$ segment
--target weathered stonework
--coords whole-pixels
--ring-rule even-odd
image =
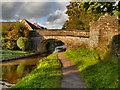
[[[90,25],[90,41],[89,45],[91,48],[96,47],[99,49],[103,49],[103,50],[107,49],[108,46],[109,48],[110,43],[112,40],[113,36],[118,35],[118,17],[114,16],[106,15],[101,17],[100,16],[99,20],[91,22]]]
[[[81,38],[77,37],[65,36],[43,36],[45,37],[40,38],[42,37],[35,37],[31,38],[31,41],[35,42],[32,44],[32,46],[33,48],[38,51],[43,52],[41,51],[46,52],[47,50],[46,51],[46,46],[47,42],[51,39],[55,39],[60,40],[66,45],[66,50],[74,49],[81,48],[81,47],[84,48],[89,46],[89,38]]]
[[[118,17],[114,16],[105,15],[107,16],[103,16],[99,18],[99,20],[91,22],[90,25],[90,32],[81,31],[65,30],[41,30],[31,31],[31,35],[32,47],[37,51],[44,52],[48,51],[46,49],[46,45],[50,39],[56,39],[60,40],[66,45],[66,49],[68,50],[73,49],[86,47],[89,48],[95,48],[102,49],[107,47],[111,41],[113,37],[113,36],[118,34]]]

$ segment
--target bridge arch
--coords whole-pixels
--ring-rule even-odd
[[[68,44],[63,40],[59,38],[57,38],[53,36],[54,37],[44,37],[44,40],[43,40],[39,43],[37,47],[37,51],[42,52],[48,52],[52,53],[55,49],[56,45],[54,44],[58,44],[56,43],[60,42],[64,45],[66,46]],[[57,39],[58,42],[56,42]],[[66,47],[66,48],[67,48],[68,47]]]

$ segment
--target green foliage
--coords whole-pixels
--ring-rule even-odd
[[[15,41],[13,40],[9,40],[6,44],[6,48],[10,50],[15,50],[17,47],[17,45]]]
[[[116,10],[114,10],[113,13],[114,16],[116,16],[120,15],[120,12]]]
[[[114,10],[116,10],[119,8],[116,6],[114,6],[115,2],[70,2],[70,3],[67,7],[66,5],[67,10],[66,13],[69,17],[68,21],[67,19],[62,28],[65,29],[71,29],[84,30],[88,31],[89,29],[89,23],[93,20],[97,20],[100,16],[106,14],[104,13],[108,13],[112,15]]]
[[[60,62],[57,57],[57,54],[53,54],[51,55],[46,58],[46,57],[41,60],[40,61],[38,64],[36,69],[34,70],[29,74],[21,80],[14,86],[11,88],[60,88],[61,80],[61,66]]]
[[[6,80],[7,74],[6,75],[7,71],[8,71],[6,66],[2,66],[2,80]]]
[[[3,49],[16,50],[18,48],[17,45],[16,41],[14,40],[7,39],[5,38],[1,38],[2,45],[2,49]]]
[[[22,23],[18,21],[16,21],[16,25],[11,25],[7,27],[7,36],[9,39],[18,40],[18,38],[22,36],[23,37],[24,37],[28,38],[29,36],[29,31],[26,26]]]
[[[17,46],[21,49],[23,50],[21,51],[24,51],[30,47],[30,44],[27,38],[23,37],[20,37],[17,41]]]
[[[35,51],[33,50],[24,51],[16,50],[12,51],[14,50],[1,49],[4,51],[10,52],[14,54],[8,55],[4,55],[0,56],[1,57],[8,57],[17,56],[25,54],[33,53]]]
[[[16,21],[16,24],[12,24],[8,26],[6,30],[2,35],[4,38],[8,39],[8,42],[5,43],[7,43],[6,47],[4,41],[3,43],[3,48],[6,49],[14,50],[18,48],[17,45],[16,40],[17,42],[18,38],[23,37],[25,37],[29,39],[29,31],[26,26],[22,23],[18,21]]]
[[[8,40],[4,38],[1,39],[2,45],[2,49],[8,48],[7,47],[7,42]]]
[[[94,17],[92,17],[96,15],[94,14],[83,11],[82,10],[79,14],[72,16],[69,17],[69,20],[66,21],[63,26],[63,29],[74,30],[82,30],[89,31],[89,25],[90,21],[94,20],[92,19],[96,20],[96,17],[98,20],[98,16]],[[99,13],[99,15],[100,15],[100,14]]]
[[[117,57],[114,55],[110,53],[106,54],[103,59],[102,54],[97,51],[95,51],[87,49],[77,49],[75,50],[71,50],[67,52],[64,53],[65,56],[69,58],[73,63],[74,61],[74,63],[80,71],[82,75],[83,79],[86,83],[87,88],[118,88],[118,80],[119,82],[118,77],[118,57]]]
[[[5,38],[7,34],[5,31],[2,31],[2,37],[4,37]]]
[[[17,73],[21,78],[24,74],[25,68],[25,65],[19,64],[21,65],[17,66]]]

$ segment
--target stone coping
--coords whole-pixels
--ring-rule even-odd
[[[31,53],[22,55],[9,57],[0,58],[0,62],[3,62],[13,60],[25,58],[37,55],[42,54],[44,53],[36,52],[35,53]]]

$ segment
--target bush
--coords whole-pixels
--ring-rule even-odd
[[[8,39],[6,42],[6,40],[2,40],[2,48],[4,49],[8,49],[13,50],[19,48],[17,46],[17,42],[16,41],[21,37],[25,37],[29,39],[29,29],[26,29],[28,28],[24,25],[25,24],[18,21],[16,21],[16,24],[12,24],[7,27],[5,32],[4,30],[2,33],[2,37]]]
[[[17,48],[17,46],[16,41],[8,41],[6,44],[6,48],[10,50],[18,49]]]
[[[21,51],[24,51],[29,48],[30,44],[27,38],[25,37],[20,37],[17,41],[17,46],[21,49],[23,50]]]
[[[2,45],[2,49],[5,49],[7,45],[7,42],[8,40],[4,38],[1,39]]]
[[[25,25],[23,25],[25,24],[18,21],[16,21],[16,25],[11,25],[7,27],[7,32],[6,30],[7,34],[6,32],[8,38],[14,40],[18,40],[19,37],[24,37],[29,38],[29,31]]]

